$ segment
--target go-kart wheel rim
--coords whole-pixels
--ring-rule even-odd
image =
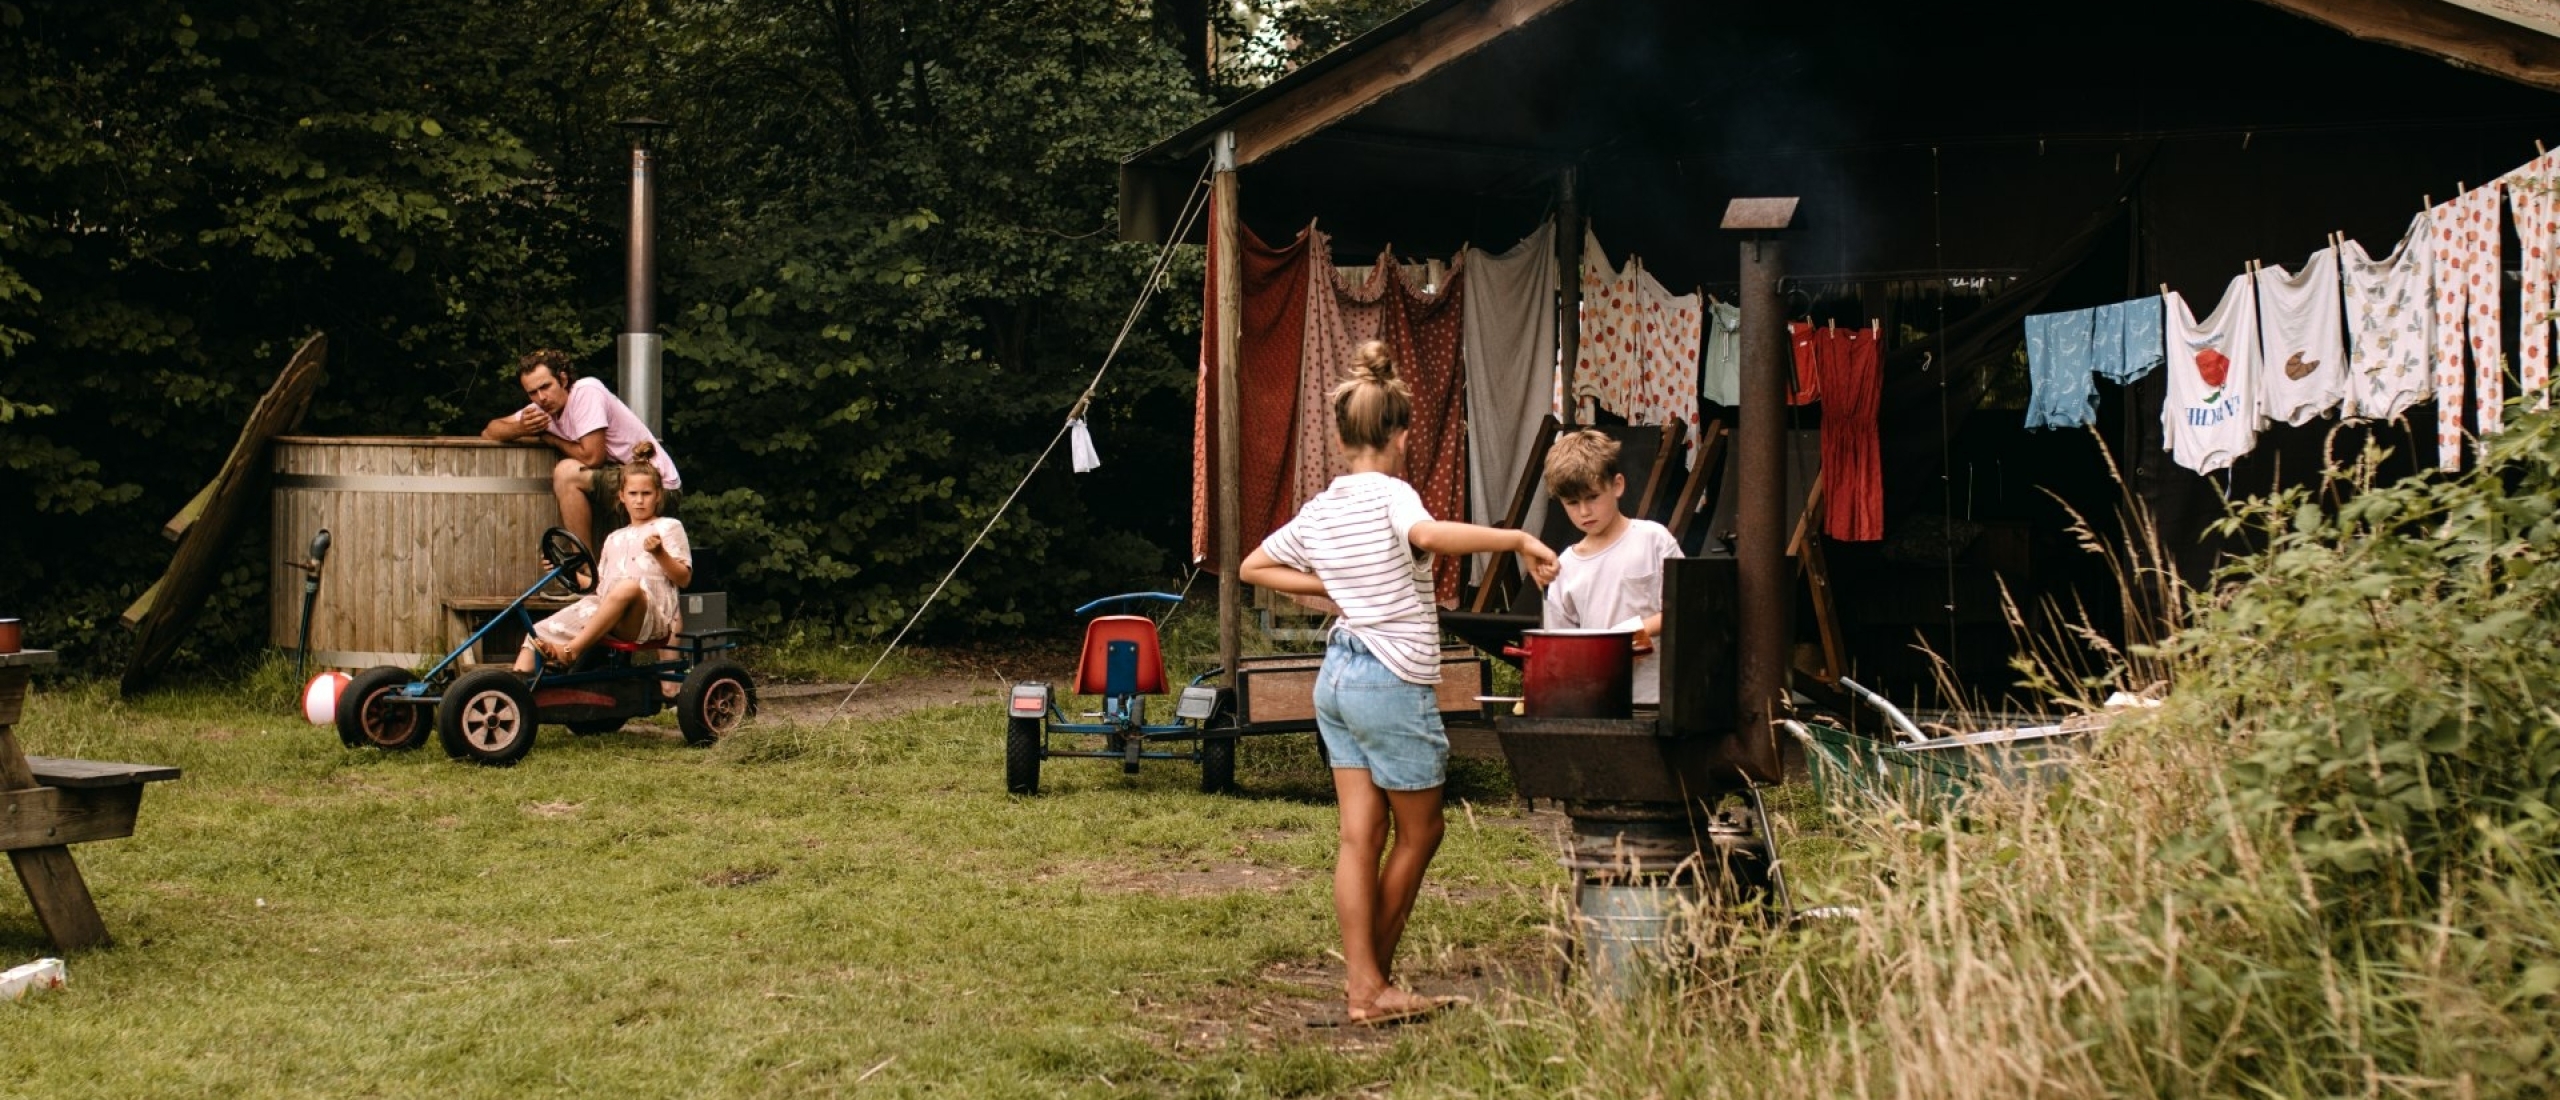
[[[391,693],[387,690],[376,692],[362,702],[360,727],[367,740],[377,747],[397,747],[412,743],[420,717],[419,707],[393,704],[387,700]]]
[[[460,733],[472,747],[484,753],[495,753],[514,744],[525,732],[526,716],[516,702],[504,692],[486,691],[464,701],[459,720]]]
[[[717,736],[724,737],[738,729],[748,715],[750,704],[746,683],[734,678],[721,678],[705,686],[700,703],[702,723]]]

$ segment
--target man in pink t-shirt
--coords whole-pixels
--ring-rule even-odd
[[[553,486],[565,528],[598,546],[589,494],[598,494],[608,514],[605,534],[623,525],[619,497],[621,467],[644,441],[655,449],[649,460],[660,473],[664,491],[662,514],[674,515],[682,483],[677,468],[649,428],[598,379],[576,379],[569,355],[554,349],[541,349],[525,355],[519,363],[519,381],[531,403],[519,412],[494,419],[484,428],[483,437],[499,443],[537,442],[551,446],[565,457],[554,467]]]

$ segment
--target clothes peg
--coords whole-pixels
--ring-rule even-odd
[[[2432,201],[2431,195],[2422,194],[2422,203],[2427,209],[2432,209],[2435,205]]]
[[[2160,292],[2164,297],[2171,292],[2169,285],[2165,283],[2160,284]]]
[[[2546,151],[2544,144],[2540,139],[2536,139],[2535,144],[2537,151],[2537,156],[2545,155]]]

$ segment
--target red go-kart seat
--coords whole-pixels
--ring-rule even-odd
[[[622,641],[608,636],[602,640],[609,650],[627,653],[642,650],[669,648],[673,636],[663,636],[656,639],[632,642]]]
[[[1088,622],[1076,677],[1076,693],[1086,695],[1110,695],[1108,680],[1108,656],[1111,642],[1133,643],[1135,647],[1135,680],[1130,690],[1137,694],[1160,694],[1165,692],[1165,677],[1156,625],[1152,619],[1137,615],[1098,616]]]

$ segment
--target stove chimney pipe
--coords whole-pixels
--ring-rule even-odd
[[[671,124],[644,118],[633,118],[616,123],[630,138],[630,170],[629,247],[626,274],[626,319],[624,331],[617,338],[617,392],[625,404],[656,434],[661,434],[662,346],[655,315],[656,297],[656,254],[654,138]]]
[[[1776,737],[1774,722],[1789,713],[1787,667],[1794,588],[1785,555],[1786,431],[1787,346],[1778,285],[1785,275],[1783,233],[1795,225],[1797,197],[1732,199],[1721,227],[1747,234],[1740,247],[1741,370],[1739,422],[1731,459],[1735,464],[1738,589],[1737,638],[1740,654],[1736,700],[1738,735],[1754,744]]]

